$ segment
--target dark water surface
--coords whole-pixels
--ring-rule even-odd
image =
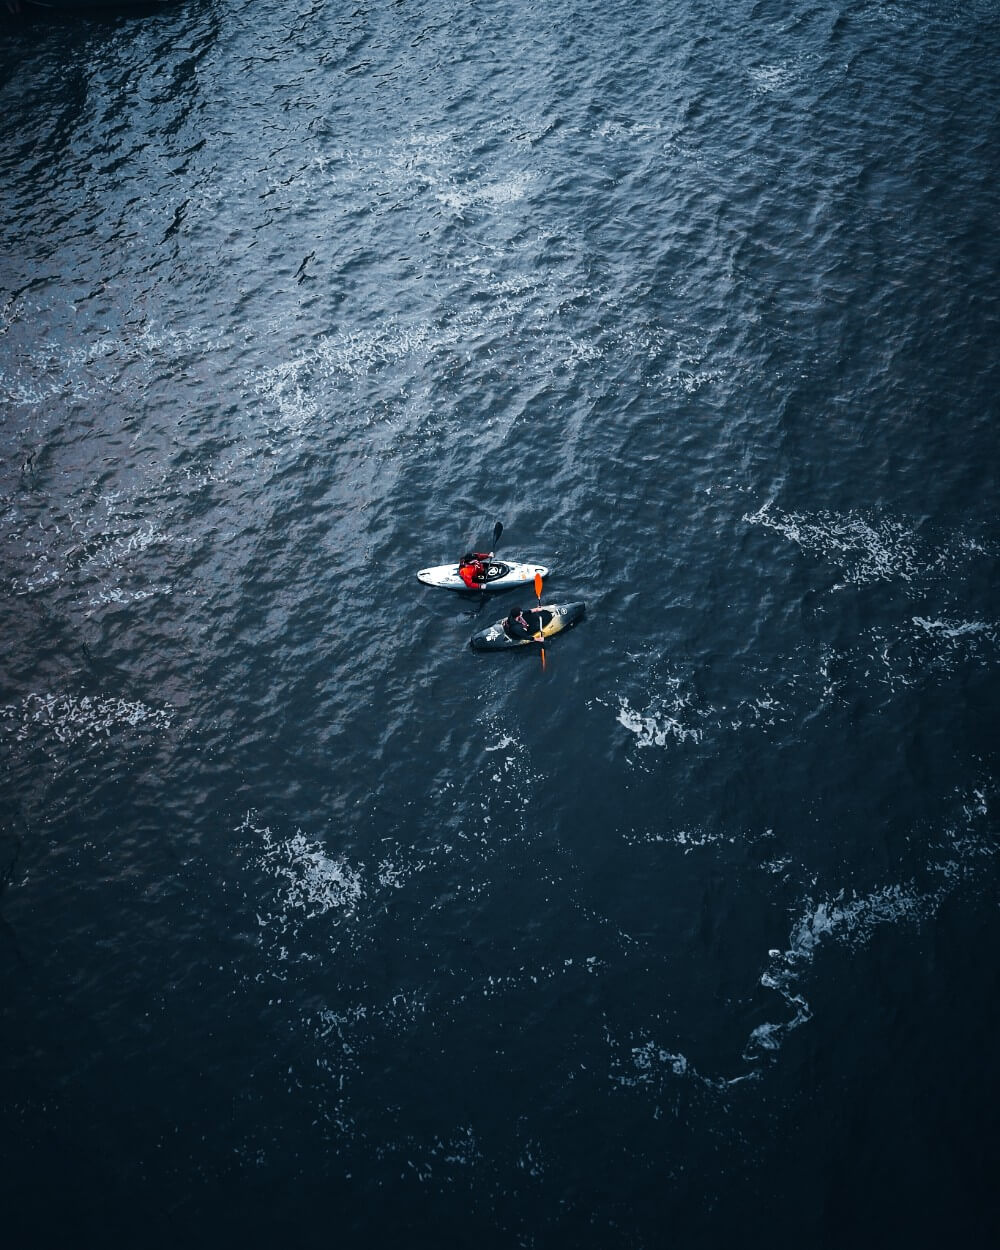
[[[3,585],[0,1186],[6,1245],[226,1245],[591,1248],[997,1244],[999,1071],[997,447],[1000,323],[1000,6],[995,2],[370,3],[216,1],[128,19],[4,23],[0,251],[0,543]],[[474,655],[468,636],[518,603],[427,590],[413,573],[487,540],[496,518],[506,525],[499,553],[550,564],[547,601],[587,600],[587,620],[539,653]]]

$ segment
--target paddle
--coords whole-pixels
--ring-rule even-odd
[[[486,566],[488,569],[489,563],[492,558],[504,528],[501,522],[497,521],[494,527],[492,541],[492,549],[486,554]]]
[[[492,542],[492,548],[490,552],[486,566],[488,571],[489,566],[489,561],[492,557],[498,544],[503,530],[503,526],[501,522],[497,521],[494,526]],[[476,610],[472,615],[477,615],[482,609],[486,600],[486,594],[485,589],[481,589],[479,603]]]
[[[534,579],[534,586],[539,607],[541,609],[541,594],[543,581],[541,573],[536,573]],[[542,669],[545,670],[545,665],[544,634],[541,628],[536,637],[540,644]]]

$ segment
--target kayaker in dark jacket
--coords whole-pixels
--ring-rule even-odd
[[[502,628],[509,637],[516,640],[534,639],[552,618],[551,612],[538,608],[530,609],[526,611],[516,607],[508,617],[502,621]]]

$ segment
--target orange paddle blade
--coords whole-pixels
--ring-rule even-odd
[[[540,606],[541,595],[543,582],[541,573],[535,573],[534,580],[534,586],[537,600]],[[542,669],[545,670],[544,632],[540,630],[537,637],[541,645],[541,657]]]

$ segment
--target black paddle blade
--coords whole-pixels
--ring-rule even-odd
[[[502,523],[498,521],[495,525],[493,533],[493,548],[495,549],[503,531],[503,527]]]

